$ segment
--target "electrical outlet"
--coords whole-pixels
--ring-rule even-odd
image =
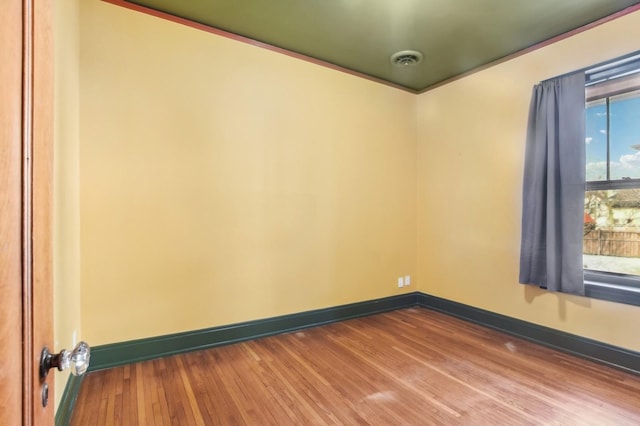
[[[403,287],[404,283],[404,281],[403,277],[399,277],[397,283],[399,288]]]
[[[404,286],[410,286],[411,282],[411,279],[410,275],[406,275],[404,278]]]

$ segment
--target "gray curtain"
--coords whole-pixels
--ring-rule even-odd
[[[583,248],[583,223],[585,180],[585,75],[582,71],[542,82],[534,87],[531,101],[527,136],[523,192],[523,207],[520,267],[520,283],[537,285],[549,290],[584,295],[582,252]]]

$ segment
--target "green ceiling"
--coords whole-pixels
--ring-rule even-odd
[[[639,3],[631,0],[144,0],[130,2],[246,37],[314,58],[416,91],[421,91],[446,80]],[[389,58],[394,52],[409,49],[423,52],[424,60],[418,65],[401,67],[392,65]]]

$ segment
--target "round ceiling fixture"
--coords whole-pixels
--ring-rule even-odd
[[[421,52],[413,50],[405,50],[394,53],[391,57],[390,60],[392,64],[402,67],[410,66],[414,66],[420,63],[423,59],[423,55]]]

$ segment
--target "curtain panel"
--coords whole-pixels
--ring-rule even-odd
[[[585,74],[580,72],[544,81],[534,86],[530,107],[526,145],[523,196],[522,232],[519,282],[525,284],[534,284],[549,290],[584,295],[582,251],[583,253],[583,223],[585,180]]]

